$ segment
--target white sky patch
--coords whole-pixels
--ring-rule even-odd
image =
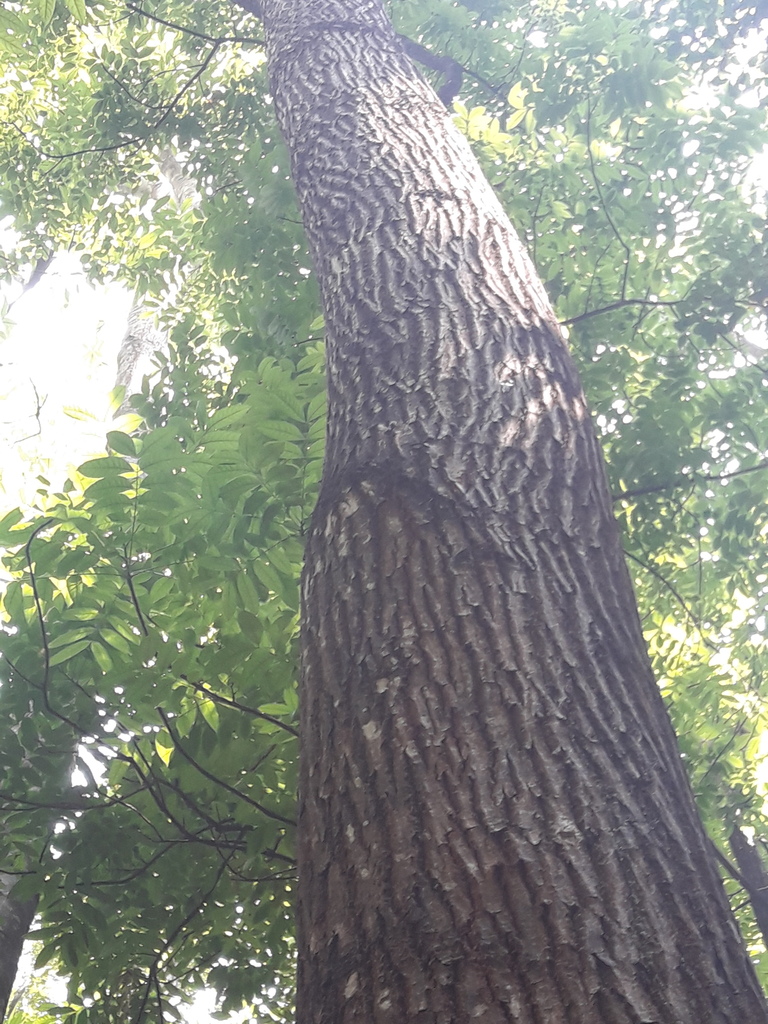
[[[64,253],[56,256],[36,286],[26,292],[6,290],[4,297],[11,305],[5,335],[0,338],[0,439],[4,452],[0,472],[0,500],[6,508],[31,501],[39,474],[61,487],[70,469],[104,449],[106,430],[115,429],[115,406],[110,397],[115,383],[117,354],[131,304],[131,294],[119,284],[92,286],[87,280],[75,255]]]

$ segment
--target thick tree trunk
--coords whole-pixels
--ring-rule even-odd
[[[0,872],[0,1021],[4,1020],[16,975],[24,940],[33,920],[37,901],[33,900],[21,901],[14,899],[12,893],[15,877]]]
[[[308,546],[304,583],[298,1024],[502,1024],[724,1024],[768,1019],[709,852],[646,653],[595,438],[579,382],[535,273],[486,180],[437,99],[404,56],[377,0],[263,0],[273,90],[324,300],[328,343],[329,409],[327,465]]]

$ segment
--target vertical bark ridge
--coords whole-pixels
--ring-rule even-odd
[[[646,653],[597,444],[578,378],[534,270],[469,149],[399,47],[378,0],[263,0],[270,76],[325,307],[328,354],[329,418],[325,474],[310,534],[303,584],[302,757],[300,803],[299,1024],[441,1024],[468,1021],[496,1024],[719,1024],[768,1019],[703,835]]]
[[[324,682],[303,692],[305,802],[302,809],[302,937],[308,946],[302,970],[316,975],[311,1001],[300,1008],[299,1021],[467,1020],[533,1022],[734,1021],[733,998],[760,1003],[745,984],[749,972],[699,974],[712,949],[738,941],[680,772],[660,767],[659,742],[630,703],[613,716],[622,683],[610,661],[597,667],[587,637],[578,645],[560,608],[538,626],[529,609],[540,605],[538,566],[510,588],[504,553],[491,557],[487,538],[460,509],[452,518],[391,479],[357,483],[323,518],[322,542],[310,547],[306,580],[305,660]],[[601,616],[593,624],[606,643],[615,642],[610,621]],[[710,932],[712,898],[721,900],[719,928]],[[406,998],[386,1006],[385,988]],[[463,557],[486,549],[486,558]]]

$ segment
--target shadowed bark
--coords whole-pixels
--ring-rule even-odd
[[[35,900],[21,901],[14,899],[12,892],[16,877],[0,872],[0,1021],[4,1020],[13,987],[24,940],[33,920],[37,901]]]
[[[401,49],[378,0],[262,0],[272,87],[324,302],[328,348],[329,419],[324,480],[310,531],[304,577],[299,884],[299,1024],[641,1024],[721,1024],[766,1021],[765,1005],[727,905],[646,653],[596,440],[578,378],[538,278],[468,146]]]
[[[754,913],[756,922],[763,936],[764,943],[768,943],[768,875],[757,845],[750,842],[740,828],[735,826],[729,838],[729,844],[737,865],[740,878],[744,885]]]

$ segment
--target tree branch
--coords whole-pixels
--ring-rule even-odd
[[[224,43],[252,43],[264,46],[266,41],[258,37],[229,36],[214,37],[174,22],[162,18],[144,9],[138,5],[127,0],[126,7],[131,11],[149,20],[182,33],[207,42],[220,45]],[[245,4],[240,4],[247,10],[252,10]]]
[[[625,298],[612,303],[607,306],[587,311],[570,318],[559,321],[561,326],[570,326],[590,318],[630,306],[638,305],[648,307],[673,307],[677,305],[680,300],[655,300],[635,298]]]
[[[639,565],[662,583],[680,605],[691,622],[699,633],[703,643],[711,649],[716,651],[719,649],[704,633],[703,627],[697,618],[689,608],[686,601],[670,581],[654,566],[650,562],[646,562],[632,553],[624,549],[625,556]]]
[[[156,708],[176,748],[185,760],[207,779],[256,809],[267,817],[285,825],[296,826],[295,820],[285,817],[277,812],[273,811],[206,770],[182,745],[179,737],[175,734],[168,717],[161,707]]]
[[[413,60],[443,75],[443,83],[437,91],[438,97],[449,110],[461,86],[464,70],[463,66],[453,58],[447,55],[437,54],[415,41],[406,36],[398,34],[398,39],[407,55]]]
[[[277,718],[234,700],[226,698],[205,686],[189,680],[185,675],[179,676],[190,686],[197,691],[204,694],[214,702],[248,714],[274,724],[294,737],[298,737],[298,730]]]
[[[221,45],[228,40],[224,38],[214,41],[210,51],[192,75],[177,92],[159,118],[141,135],[131,137],[120,142],[101,146],[93,146],[63,153],[51,153],[34,144],[22,129],[13,122],[4,121],[0,122],[14,129],[40,157],[58,162],[78,156],[94,153],[106,153],[125,148],[139,147],[145,144],[151,137],[168,119],[185,94],[202,76],[207,69]]]
[[[768,458],[755,465],[738,469],[728,473],[718,474],[707,474],[697,473],[685,474],[672,481],[657,485],[650,485],[646,487],[628,490],[616,493],[612,497],[614,501],[629,499],[655,493],[661,493],[687,485],[694,485],[700,482],[718,482],[768,469]]]

